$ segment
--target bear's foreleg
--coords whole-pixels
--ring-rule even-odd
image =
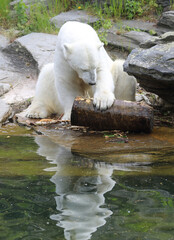
[[[64,115],[63,114],[62,120],[70,120],[71,113],[72,107],[74,100],[77,96],[83,96],[83,92],[80,87],[78,83],[75,81],[65,81],[67,80],[60,77],[56,76],[56,77],[60,80],[56,82],[56,86],[58,94],[59,101],[62,106]]]
[[[96,89],[95,88],[93,103],[96,108],[101,110],[105,110],[111,107],[115,99],[114,92],[114,84],[111,72],[110,73],[109,69],[104,68],[100,68],[97,74],[97,78]]]

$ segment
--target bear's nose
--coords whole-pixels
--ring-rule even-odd
[[[96,82],[90,82],[89,85],[96,85]]]

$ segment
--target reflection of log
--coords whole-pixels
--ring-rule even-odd
[[[105,111],[100,111],[95,109],[92,102],[92,99],[86,99],[77,97],[75,100],[72,108],[71,117],[71,124],[73,125],[90,127],[91,129],[98,130],[113,130],[115,129],[124,131],[139,132],[145,132],[150,133],[153,128],[153,109],[147,105],[140,103],[120,100],[116,100],[111,108]]]

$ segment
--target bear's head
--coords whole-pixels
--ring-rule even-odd
[[[64,57],[65,59],[73,70],[78,74],[79,78],[83,80],[86,84],[93,85],[97,84],[96,83],[97,77],[97,71],[100,66],[100,51],[103,46],[103,43],[92,44],[88,42],[77,42],[73,43],[67,43],[63,45],[63,51]]]

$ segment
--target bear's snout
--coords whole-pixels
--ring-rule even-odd
[[[89,85],[96,85],[96,82],[90,82]]]

